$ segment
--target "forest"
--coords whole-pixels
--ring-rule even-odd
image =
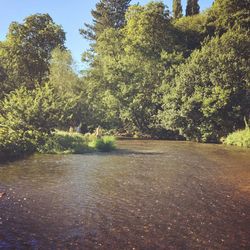
[[[10,157],[38,151],[40,145],[48,145],[48,141],[54,140],[55,130],[68,131],[70,127],[81,127],[81,133],[93,133],[97,127],[101,127],[108,134],[160,139],[190,140],[199,142],[226,143],[250,147],[250,101],[249,56],[250,40],[249,36],[250,6],[249,0],[215,0],[210,8],[200,13],[199,0],[188,0],[185,12],[180,0],[173,0],[172,11],[160,1],[153,1],[145,5],[131,5],[129,0],[100,0],[92,11],[93,22],[85,24],[81,27],[76,27],[85,39],[90,40],[90,49],[82,53],[82,60],[87,66],[79,73],[74,70],[74,64],[71,53],[65,46],[66,35],[62,27],[54,22],[49,14],[36,14],[26,17],[22,23],[15,22],[11,23],[5,40],[0,42],[0,157]]]

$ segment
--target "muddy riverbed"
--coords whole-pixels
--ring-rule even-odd
[[[0,165],[0,192],[6,193],[0,200],[0,249],[137,249],[250,249],[250,150],[218,145],[209,145],[184,142],[150,141],[129,140],[118,142],[118,151],[111,153],[102,153],[79,155],[36,155],[27,159]]]

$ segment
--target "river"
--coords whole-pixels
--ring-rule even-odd
[[[185,142],[130,140],[118,141],[118,150],[111,153],[96,153],[81,155],[37,155],[11,163],[0,165],[0,192],[6,192],[5,196],[0,199],[0,249],[135,249],[250,249],[250,150],[220,145],[200,144]]]

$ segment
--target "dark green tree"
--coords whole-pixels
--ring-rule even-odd
[[[210,41],[203,45],[202,50],[195,50],[185,63],[180,66],[170,89],[165,92],[164,103],[163,107],[164,111],[161,115],[163,127],[170,129],[176,129],[184,136],[190,140],[218,142],[220,138],[235,130],[244,128],[244,116],[247,120],[250,115],[250,91],[249,68],[249,59],[248,55],[249,47],[249,37],[247,32],[237,31],[230,30],[221,37],[217,36]]]
[[[173,15],[175,19],[180,18],[183,16],[182,11],[183,11],[182,7],[181,0],[173,0]]]
[[[85,22],[85,28],[81,29],[80,30],[80,34],[82,34],[84,38],[88,39],[89,40],[96,40],[98,37],[105,29],[110,28],[115,28],[115,29],[123,27],[125,23],[125,14],[128,8],[131,1],[132,0],[100,0],[96,5],[96,9],[91,11],[92,17],[93,15],[93,23],[91,24],[86,24]]]
[[[200,10],[200,7],[198,3],[198,0],[189,0],[187,1],[186,12],[186,16],[192,16],[198,14],[199,14]]]

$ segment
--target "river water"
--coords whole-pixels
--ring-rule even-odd
[[[218,145],[198,144],[186,142],[149,141],[137,140],[118,141],[118,151],[111,153],[100,153],[80,155],[36,155],[26,159],[6,164],[0,165],[0,192],[6,192],[5,196],[0,199],[0,249],[137,249],[250,249],[250,150]]]

